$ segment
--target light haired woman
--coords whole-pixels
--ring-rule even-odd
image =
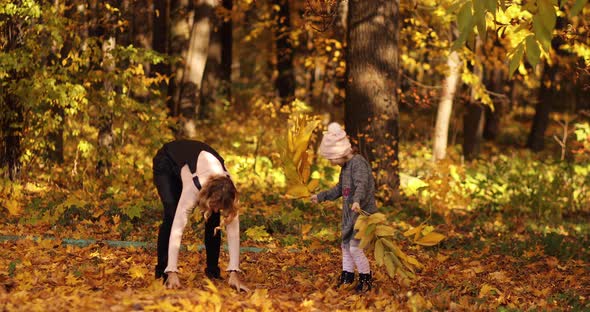
[[[163,221],[159,230],[157,246],[157,254],[158,262],[155,269],[155,278],[162,278],[167,288],[176,288],[180,287],[177,264],[182,235],[189,219],[190,214],[195,206],[199,207],[205,218],[205,244],[207,261],[205,271],[206,277],[221,279],[220,269],[218,264],[221,244],[221,235],[219,229],[221,217],[223,217],[226,228],[229,253],[229,264],[226,271],[229,272],[229,284],[239,290],[249,290],[239,277],[239,227],[238,200],[237,191],[225,167],[223,158],[210,146],[202,142],[190,140],[177,140],[165,144],[158,151],[153,160],[153,169],[154,183],[157,189],[164,208]]]

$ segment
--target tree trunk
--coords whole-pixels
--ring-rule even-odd
[[[466,105],[466,112],[464,116],[463,133],[464,136],[463,151],[464,158],[469,161],[474,159],[478,156],[480,149],[480,145],[483,133],[484,121],[484,107],[479,103],[471,102]]]
[[[545,132],[549,124],[549,118],[552,107],[552,102],[554,101],[553,82],[555,79],[557,69],[557,65],[550,65],[545,63],[539,91],[539,102],[535,107],[535,113],[526,146],[533,151],[537,152],[544,149]]]
[[[56,129],[54,129],[48,133],[48,140],[52,143],[51,147],[47,149],[48,158],[55,163],[62,164],[64,161],[64,135],[65,113],[63,107],[58,105],[51,105],[50,103],[53,116],[61,121],[58,124]],[[68,35],[64,37],[64,41],[62,46],[58,53],[56,44],[52,50],[52,56],[58,64],[61,64],[63,60],[65,60],[72,49],[73,35]],[[62,8],[65,8],[63,12],[65,18],[71,20],[75,15],[76,6],[69,0],[62,1],[54,0],[53,2],[57,12],[61,14]],[[51,66],[51,60],[47,63]],[[59,58],[57,57],[59,53]]]
[[[224,20],[222,15],[220,19],[216,14],[212,14],[212,24],[214,25],[209,45],[208,52],[207,61],[201,89],[199,116],[200,119],[205,119],[209,117],[213,108],[211,104],[221,101],[226,102],[230,102],[231,69],[232,27],[231,18]],[[231,14],[232,4],[232,0],[223,0],[223,7],[227,14]]]
[[[396,90],[399,85],[398,41],[399,1],[380,1],[350,0],[348,11],[347,44],[346,52],[347,66],[347,72],[345,110],[345,120],[346,130],[358,147],[360,153],[366,157],[376,169],[376,180],[379,186],[385,185],[396,194],[399,186],[398,144],[399,136],[399,113]]]
[[[498,137],[500,130],[500,122],[504,107],[504,99],[500,98],[495,98],[497,99],[494,103],[494,110],[486,106],[485,111],[485,124],[483,132],[483,138],[487,140],[494,140]],[[488,89],[498,94],[503,94],[504,79],[504,71],[501,66],[490,69],[491,73],[487,79],[489,84]]]
[[[279,93],[282,105],[290,103],[294,99],[295,85],[295,81],[293,63],[293,49],[289,38],[291,31],[289,0],[273,0],[274,5],[280,8],[277,13],[277,27],[275,32],[275,36],[277,59],[277,64],[278,76],[275,82],[276,87]]]
[[[131,16],[132,22],[132,39],[133,45],[145,49],[152,49],[152,31],[151,27],[153,23],[152,19],[154,14],[153,14],[154,0],[137,0],[132,3],[133,11],[133,15]],[[143,64],[145,75],[149,76],[151,70],[149,61]],[[155,2],[167,2],[160,0],[155,0]]]
[[[2,125],[3,138],[2,155],[0,155],[1,165],[4,169],[7,167],[10,180],[14,181],[18,179],[20,173],[21,165],[20,158],[22,154],[21,141],[21,125],[23,121],[23,113],[22,108],[16,96],[12,94],[3,94],[4,99],[3,100],[8,109],[4,113]]]
[[[211,20],[214,13],[213,8],[215,0],[207,0],[199,3],[195,9],[190,10],[191,13],[185,16],[180,15],[176,20],[173,27],[172,38],[172,52],[180,50],[184,63],[177,66],[175,71],[175,75],[173,81],[170,85],[169,93],[173,109],[170,111],[181,117],[182,127],[182,136],[191,138],[196,136],[197,132],[194,118],[198,111],[199,95],[207,58],[209,42],[211,30]],[[188,10],[189,6],[181,6],[176,11],[180,13],[184,7]],[[182,42],[176,42],[177,38]]]
[[[112,164],[111,160],[114,140],[112,128],[113,124],[113,112],[112,105],[115,100],[115,90],[113,82],[111,78],[113,70],[116,68],[115,59],[112,53],[116,46],[116,39],[115,30],[106,28],[104,24],[94,28],[92,32],[96,37],[102,38],[102,68],[105,77],[103,83],[103,100],[97,124],[98,131],[97,142],[97,157],[96,172],[97,176],[108,176],[111,172]],[[94,16],[103,16],[105,20],[103,23],[111,23],[112,16],[109,12],[103,15],[99,14],[104,8],[105,3],[94,3],[97,5],[92,7],[90,11]],[[112,2],[105,2],[115,7]]]
[[[221,24],[221,85],[221,92],[229,103],[231,103],[231,87],[232,83],[231,79],[232,69],[232,53],[233,45],[232,47],[233,37],[233,25],[231,17],[231,13],[233,8],[233,0],[222,0],[222,7],[230,14],[229,18],[224,20]]]
[[[7,90],[2,91],[0,102],[1,112],[0,117],[2,129],[2,138],[0,154],[0,167],[8,169],[8,173],[10,180],[14,181],[18,179],[20,173],[21,165],[20,158],[22,154],[21,137],[23,118],[23,109],[16,95],[11,93],[10,87],[20,79],[17,73],[13,72],[8,75],[9,80],[7,84]],[[6,41],[3,52],[8,52],[18,48],[21,41],[20,34],[21,25],[19,25],[12,19],[8,19],[0,29]]]
[[[443,91],[438,107],[433,144],[433,157],[435,161],[444,159],[446,156],[446,152],[448,139],[449,123],[453,105],[453,101],[460,75],[461,64],[458,52],[452,51],[448,57],[447,64],[449,68],[449,72],[443,84]]]
[[[170,35],[170,18],[171,0],[154,0],[154,8],[152,20],[153,25],[152,30],[152,48],[157,52],[164,54],[169,54],[170,50],[169,33]],[[171,71],[170,63],[160,63],[153,66],[153,73],[158,73],[162,75],[170,75]]]
[[[96,168],[97,175],[102,176],[108,176],[111,172],[112,164],[111,160],[113,148],[113,141],[114,141],[112,128],[113,124],[113,114],[112,109],[108,108],[100,114],[98,125],[98,146],[97,150],[98,154],[98,162]],[[103,59],[103,69],[106,77],[103,83],[104,88],[105,100],[108,103],[115,101],[114,88],[112,81],[108,78],[115,68],[115,60],[111,52],[116,47],[116,40],[113,34],[102,43]]]
[[[463,131],[464,140],[463,147],[463,155],[466,160],[473,160],[479,155],[480,147],[483,135],[483,131],[485,120],[485,110],[482,104],[475,100],[476,96],[474,87],[471,91],[470,100],[466,107],[466,111],[464,116]],[[476,63],[480,57],[481,39],[477,36],[474,45]],[[480,81],[483,81],[483,71],[482,66],[475,65],[473,71],[475,76],[479,77]]]
[[[181,90],[181,82],[183,78],[183,74],[187,65],[186,57],[188,53],[189,42],[191,35],[191,27],[194,21],[194,11],[188,0],[170,0],[170,6],[169,10],[170,18],[168,45],[166,48],[170,57],[183,59],[171,65],[170,70],[171,78],[168,85],[168,96],[167,105],[169,109],[169,113],[171,117],[180,117],[180,109],[179,102]],[[157,41],[155,32],[155,41]],[[161,48],[156,45],[155,48]]]

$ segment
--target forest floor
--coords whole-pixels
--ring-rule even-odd
[[[590,311],[590,216],[587,211],[567,212],[557,221],[549,222],[528,212],[460,209],[449,208],[443,216],[432,213],[414,198],[403,198],[394,205],[380,208],[399,234],[394,238],[404,252],[415,257],[424,267],[411,282],[389,277],[383,267],[378,267],[371,250],[367,251],[375,277],[372,291],[359,295],[350,289],[336,289],[335,285],[341,271],[341,254],[339,244],[340,211],[338,201],[315,206],[305,201],[286,199],[262,176],[247,169],[249,173],[236,174],[241,191],[242,203],[241,221],[242,239],[241,270],[252,291],[239,293],[227,285],[226,279],[210,281],[204,276],[203,223],[197,221],[185,231],[179,264],[182,289],[168,290],[154,278],[153,270],[156,259],[155,244],[161,209],[151,185],[131,171],[122,183],[142,183],[134,190],[132,184],[118,194],[105,196],[87,180],[79,193],[70,192],[86,202],[71,201],[64,211],[64,183],[53,190],[40,191],[28,201],[26,212],[40,211],[36,219],[49,218],[51,222],[34,222],[26,215],[18,219],[0,215],[0,311],[347,311],[447,311],[497,310],[502,311]],[[272,155],[271,144],[259,144],[246,122],[235,122],[220,129],[233,135],[223,135],[216,131],[207,132],[212,139],[238,137],[241,141],[228,141],[219,144],[244,149],[246,145],[261,155]],[[429,247],[417,246],[400,233],[426,221],[447,237],[438,245]],[[111,205],[123,204],[128,210],[135,198],[146,199],[141,203],[148,208],[124,220]],[[405,139],[416,140],[402,149],[426,150],[428,139],[412,138],[408,130]],[[505,142],[522,141],[522,133],[503,138]],[[227,252],[221,252],[221,268],[227,264]],[[406,166],[414,161],[406,151],[403,161]],[[413,166],[421,170],[425,161]],[[463,163],[455,157],[453,162],[459,166]],[[264,164],[262,157],[253,167]],[[244,231],[257,228],[249,236]],[[249,118],[257,128],[260,122]],[[430,129],[426,125],[415,129]]]
[[[132,310],[159,311],[219,311],[234,310],[257,311],[294,311],[361,310],[380,311],[509,310],[552,310],[575,311],[590,310],[590,236],[588,231],[587,216],[564,222],[548,235],[541,235],[542,229],[520,217],[508,218],[498,215],[486,216],[464,212],[454,214],[453,224],[446,233],[447,238],[437,247],[424,247],[413,245],[401,236],[399,243],[406,252],[416,257],[425,266],[410,283],[388,277],[383,267],[377,267],[370,252],[369,256],[375,274],[374,289],[362,296],[349,289],[336,289],[335,284],[340,272],[340,251],[337,238],[338,212],[336,206],[329,206],[315,214],[311,205],[301,205],[305,221],[301,225],[298,234],[273,233],[272,238],[263,243],[244,239],[241,267],[252,291],[238,293],[222,280],[209,281],[203,274],[204,252],[200,247],[202,223],[190,228],[185,235],[186,248],[180,253],[182,290],[167,290],[154,278],[155,250],[151,247],[112,247],[106,241],[118,237],[106,227],[102,232],[85,232],[81,229],[2,224],[0,233],[4,238],[0,243],[0,308],[4,311],[128,311]],[[420,220],[423,216],[392,208],[383,211],[394,220]],[[74,245],[65,238],[83,238],[89,235],[100,240],[89,244]],[[153,230],[143,230],[144,241],[154,243]],[[227,262],[227,252],[222,252],[222,268]],[[246,227],[258,217],[242,220]],[[21,238],[6,240],[7,235]],[[275,206],[290,205],[279,201]]]

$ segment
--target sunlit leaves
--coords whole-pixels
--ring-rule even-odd
[[[524,46],[521,42],[521,44],[519,44],[510,58],[509,68],[509,72],[511,76],[518,67],[519,66],[524,53]]]
[[[551,50],[551,40],[553,36],[553,31],[555,27],[556,21],[556,13],[551,1],[547,0],[538,0],[537,3],[538,7],[538,11],[533,17],[532,23],[535,36],[540,43],[547,52]]]
[[[18,201],[10,199],[3,199],[2,202],[2,206],[8,210],[9,214],[13,216],[17,216],[21,214],[22,212],[22,208]]]
[[[457,17],[457,23],[459,31],[459,37],[453,44],[452,49],[458,49],[464,45],[467,40],[472,34],[472,29],[475,23],[475,18],[472,11],[472,2],[467,0],[461,7],[458,12]]]
[[[381,213],[376,213],[369,216],[359,216],[355,224],[354,229],[358,231],[354,238],[360,239],[359,247],[364,248],[369,247],[373,249],[376,263],[380,266],[384,265],[389,276],[393,277],[397,275],[403,279],[411,279],[415,277],[415,270],[424,266],[415,258],[404,253],[394,242],[395,230],[392,226],[387,224],[385,215]]]
[[[0,2],[0,14],[4,15],[13,16],[26,20],[30,20],[32,18],[38,18],[41,14],[41,7],[36,1],[32,0],[23,0],[16,3],[12,1],[4,2]]]
[[[414,242],[417,244],[425,246],[432,246],[436,245],[442,241],[445,237],[445,236],[439,233],[435,232],[430,232],[428,233],[417,240]]]
[[[527,60],[531,66],[536,67],[536,66],[539,62],[541,51],[533,35],[529,35],[525,40],[526,50],[526,54]]]
[[[267,242],[273,239],[270,237],[269,233],[266,231],[264,226],[254,226],[249,228],[245,231],[246,236],[250,239],[257,242]]]
[[[411,176],[404,173],[400,173],[400,185],[403,190],[405,194],[409,196],[416,195],[420,192],[420,190],[428,186],[428,184],[422,180],[416,177]]]
[[[4,209],[8,210],[9,215],[14,216],[18,216],[22,213],[23,209],[21,202],[23,197],[22,190],[22,186],[13,182],[6,178],[0,178],[0,204]]]
[[[541,57],[545,57],[551,52],[551,41],[553,37],[558,13],[562,14],[558,10],[565,10],[564,1],[559,8],[556,1],[548,0],[540,0],[528,1],[521,3],[511,2],[507,8],[504,1],[484,0],[486,1],[473,1],[463,2],[461,8],[455,11],[459,32],[459,37],[453,44],[454,50],[462,47],[465,43],[472,48],[471,39],[476,28],[481,39],[486,40],[486,14],[491,13],[494,17],[496,31],[501,38],[508,36],[514,48],[510,54],[510,71],[511,76],[521,63],[525,52],[527,61],[534,67],[540,62]],[[571,18],[579,14],[588,0],[577,0],[573,5],[570,11]],[[502,9],[497,10],[498,6]]]
[[[486,10],[492,13],[495,13],[497,8],[498,1],[494,0],[484,0],[484,6]]]
[[[574,6],[571,8],[570,13],[570,17],[572,17],[578,15],[582,10],[588,1],[589,0],[575,0]]]
[[[305,109],[304,103],[296,99],[292,104],[292,110],[289,116],[287,124],[288,128],[286,138],[281,138],[276,141],[279,146],[282,164],[286,178],[287,186],[286,195],[293,198],[299,198],[308,197],[311,193],[318,185],[318,181],[311,180],[311,166],[312,160],[307,150],[313,133],[321,121],[315,117],[311,117],[303,113]]]

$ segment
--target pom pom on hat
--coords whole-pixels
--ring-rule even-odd
[[[352,152],[351,145],[346,133],[338,123],[334,122],[328,125],[328,131],[324,133],[320,146],[319,151],[320,155],[328,159],[335,159],[342,158],[346,156]]]

